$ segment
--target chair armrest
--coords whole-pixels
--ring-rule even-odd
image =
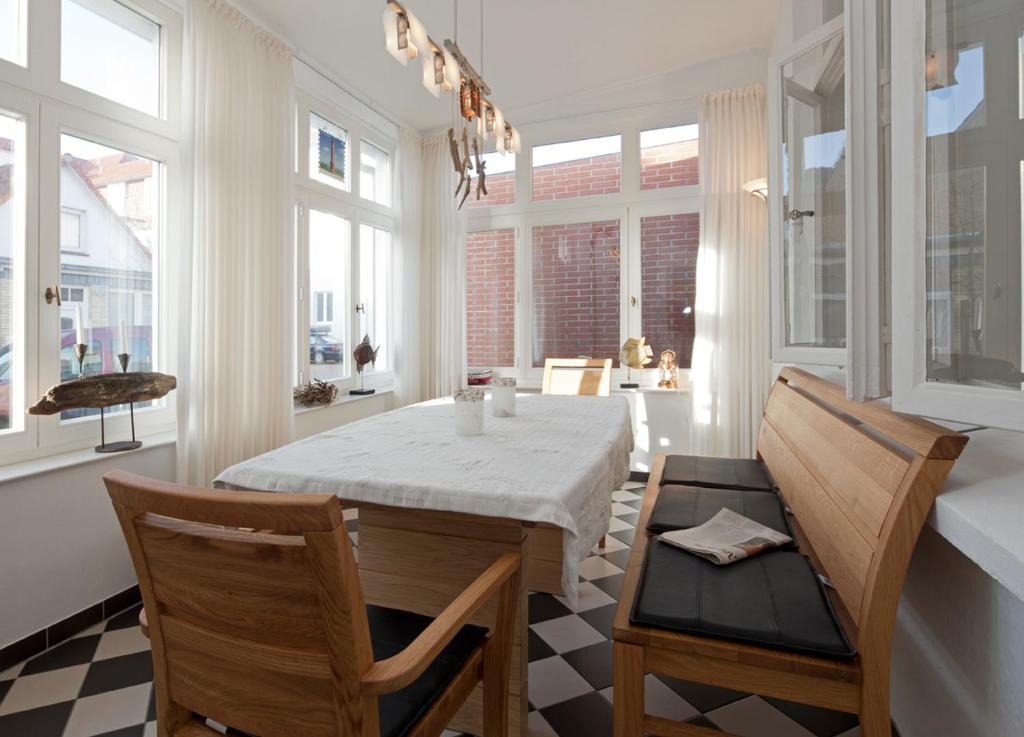
[[[374,663],[362,679],[361,691],[368,695],[380,695],[395,692],[409,685],[419,677],[469,620],[500,588],[511,580],[516,581],[519,577],[514,577],[523,562],[519,553],[506,553],[487,569],[454,600],[420,635],[401,652],[390,658]]]

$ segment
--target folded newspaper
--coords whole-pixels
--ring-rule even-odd
[[[694,528],[663,533],[659,536],[659,540],[707,559],[718,565],[730,564],[756,555],[769,549],[790,543],[792,538],[723,507],[712,519]]]

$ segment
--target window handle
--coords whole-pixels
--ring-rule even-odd
[[[365,307],[364,303],[360,302],[355,305],[355,309],[357,313],[364,313],[365,311]]]
[[[58,307],[62,305],[60,294],[60,290],[58,285],[52,285],[45,288],[44,297],[47,304],[52,304],[55,299]]]
[[[638,303],[638,301],[636,297],[631,295],[630,300],[630,305],[634,307],[636,307]]]

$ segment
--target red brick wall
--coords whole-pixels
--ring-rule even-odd
[[[679,186],[695,185],[699,183],[698,156],[698,140],[693,140],[659,146],[654,146],[641,149],[641,190],[658,189]]]
[[[621,168],[621,154],[617,153],[576,160],[532,168],[532,200],[539,201],[569,199],[611,193],[620,192]]]
[[[479,200],[476,199],[475,186],[475,179],[473,185],[474,189],[466,203],[466,207],[471,208],[498,205],[515,204],[515,172],[511,171],[492,175],[488,174],[486,177],[487,195]]]
[[[473,368],[514,367],[515,289],[515,246],[514,229],[508,228],[469,233],[467,237],[466,258],[466,318],[468,367]]]
[[[618,360],[620,329],[620,223],[614,221],[533,227],[533,365],[543,366],[545,357],[574,357],[580,355]]]
[[[693,311],[687,316],[683,311],[686,307],[694,307],[696,294],[695,275],[699,238],[699,214],[687,214],[647,217],[641,218],[641,274],[643,293],[641,313],[642,327],[647,343],[653,347],[656,362],[661,351],[671,349],[676,351],[679,367],[690,367],[695,326]]]

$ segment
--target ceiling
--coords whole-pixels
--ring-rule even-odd
[[[779,0],[463,0],[459,4],[458,43],[491,87],[493,101],[514,119],[515,110],[556,103],[568,96],[614,88],[751,50],[769,48],[778,15]],[[383,0],[236,0],[240,6],[296,47],[299,56],[321,68],[383,114],[420,130],[442,127],[450,118],[450,102],[443,96],[436,100],[421,86],[419,66],[403,68],[385,51],[382,26]],[[406,5],[418,16],[436,42],[453,36],[453,0],[406,0]],[[481,1],[484,15],[484,60],[480,59]]]

